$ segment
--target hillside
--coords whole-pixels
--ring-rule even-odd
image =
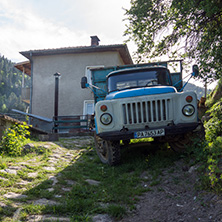
[[[205,96],[205,89],[204,87],[200,87],[194,84],[190,83],[188,83],[183,91],[185,92],[189,91],[193,91],[197,94],[197,98],[199,99],[203,96]],[[207,94],[209,94],[211,91],[212,90],[207,90]],[[185,84],[185,83],[186,82],[182,83]]]
[[[208,107],[214,106],[212,105],[216,103],[222,98],[222,77],[218,82],[218,83],[214,90],[208,95],[206,103]]]
[[[21,99],[22,79],[22,72],[21,72],[15,68],[14,67],[14,63],[13,63],[9,60],[3,56],[0,56],[0,113],[10,113],[13,108],[18,110],[25,111],[27,107],[27,106]],[[27,76],[24,77],[26,78],[25,85],[28,86],[29,84],[29,80]]]

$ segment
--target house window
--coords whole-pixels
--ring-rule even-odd
[[[90,115],[94,114],[94,100],[85,100],[84,103],[83,111],[83,115]]]

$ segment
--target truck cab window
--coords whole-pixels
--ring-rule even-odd
[[[122,90],[132,88],[137,88],[153,86],[164,85],[170,85],[169,76],[169,72],[167,69],[163,68],[150,68],[148,69],[142,69],[130,71],[124,70],[125,71],[117,72],[113,73],[108,76],[108,88],[109,92],[120,90]]]

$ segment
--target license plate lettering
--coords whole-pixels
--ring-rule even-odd
[[[163,129],[158,129],[154,130],[150,130],[144,131],[135,132],[134,134],[134,138],[146,138],[151,137],[164,136],[165,134],[165,130]]]

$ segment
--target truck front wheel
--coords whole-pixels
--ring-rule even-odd
[[[120,161],[120,148],[119,141],[111,141],[103,140],[103,139],[99,137],[95,134],[94,136],[95,146],[97,154],[102,162],[111,166],[117,165]]]
[[[169,142],[170,147],[176,152],[183,152],[185,151],[187,146],[191,145],[192,141],[192,137],[191,134],[187,134],[183,135],[177,138],[178,139],[171,142]]]
[[[179,152],[184,152],[189,145],[195,144],[194,141],[195,140],[201,143],[201,142],[205,140],[205,130],[203,124],[201,123],[196,130],[197,131],[187,133],[187,134],[182,135],[176,138],[176,140],[169,142],[169,144],[174,151]]]

